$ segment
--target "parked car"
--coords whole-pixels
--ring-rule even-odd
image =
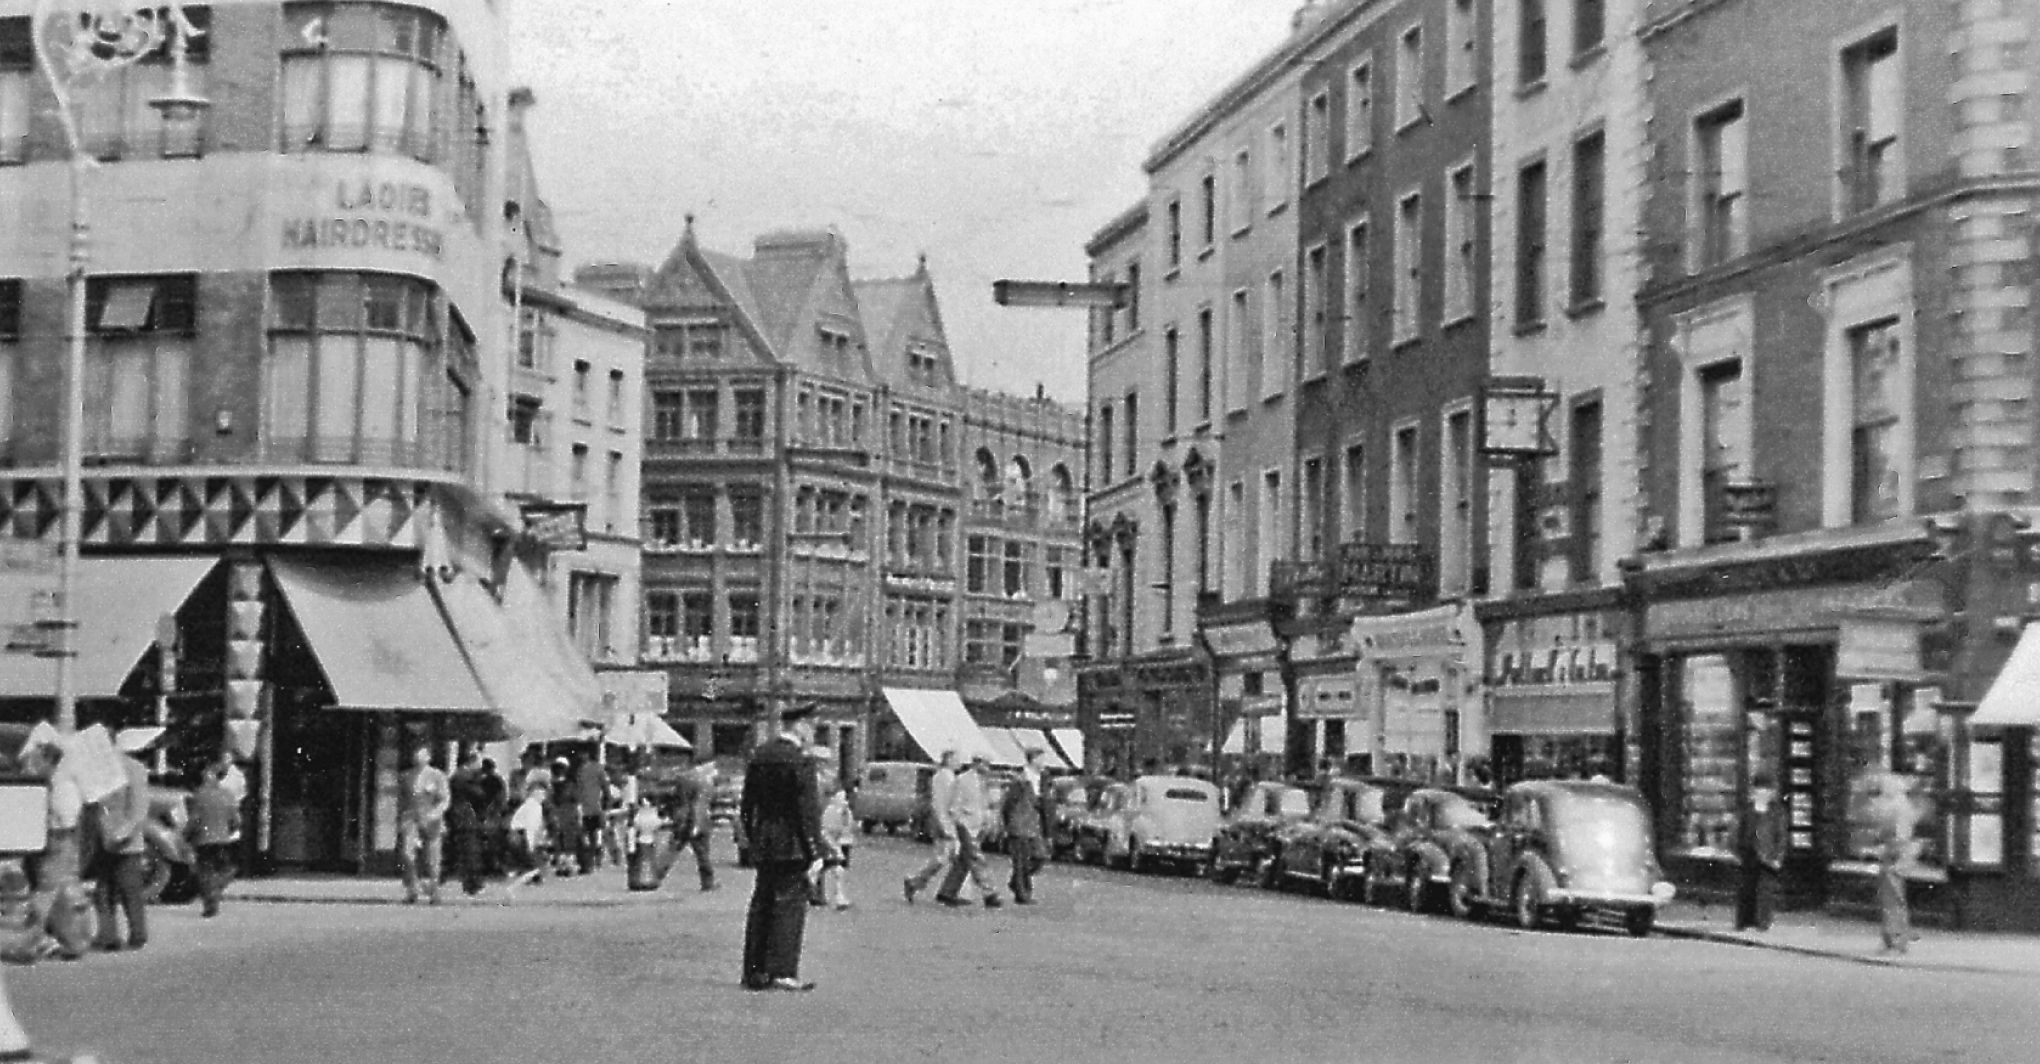
[[[919,832],[927,809],[931,781],[937,767],[932,764],[902,761],[874,761],[865,766],[860,784],[852,799],[852,813],[866,835],[883,826],[889,834],[896,834],[903,826]]]
[[[1276,781],[1264,781],[1253,784],[1222,824],[1215,839],[1211,858],[1206,866],[1207,875],[1216,882],[1231,883],[1244,871],[1258,872],[1279,850],[1278,834],[1284,827],[1308,817],[1311,810],[1310,794],[1303,789]]]
[[[1048,785],[1047,799],[1049,807],[1048,821],[1044,826],[1047,843],[1048,856],[1053,859],[1068,859],[1075,854],[1077,821],[1088,811],[1091,793],[1097,788],[1096,782],[1073,776],[1063,776],[1051,780]]]
[[[1389,819],[1390,834],[1366,854],[1362,895],[1369,904],[1379,904],[1397,892],[1411,912],[1430,911],[1442,895],[1455,914],[1465,916],[1470,892],[1454,888],[1453,871],[1474,866],[1473,855],[1486,847],[1492,823],[1479,803],[1465,794],[1440,788],[1424,788],[1411,793]]]
[[[1491,909],[1506,909],[1523,929],[1534,929],[1549,921],[1569,930],[1587,916],[1615,917],[1632,936],[1648,935],[1659,909],[1676,893],[1657,863],[1649,810],[1637,790],[1619,784],[1576,781],[1532,781],[1511,786],[1502,796],[1499,816],[1483,847],[1468,854],[1472,866],[1453,869],[1453,891],[1465,888],[1464,909],[1472,916]]]
[[[1355,892],[1365,873],[1365,857],[1371,851],[1377,851],[1386,835],[1385,791],[1376,785],[1349,778],[1329,780],[1318,796],[1318,804],[1309,817],[1284,826],[1275,836],[1280,846],[1262,878],[1262,885],[1272,888],[1297,880],[1313,883],[1331,897],[1344,897]]]
[[[1073,851],[1078,861],[1097,864],[1105,863],[1107,846],[1112,824],[1119,818],[1128,800],[1133,785],[1121,782],[1108,782],[1104,786],[1093,789],[1090,794],[1090,805],[1074,819],[1073,833],[1074,837]]]
[[[1105,823],[1104,861],[1142,873],[1163,861],[1182,867],[1200,867],[1208,860],[1220,822],[1220,804],[1217,786],[1206,780],[1185,776],[1143,776],[1129,787],[1118,812]]]

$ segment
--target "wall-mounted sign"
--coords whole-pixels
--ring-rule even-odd
[[[1435,559],[1431,552],[1415,544],[1390,544],[1347,542],[1339,545],[1337,559],[1337,591],[1341,596],[1379,602],[1418,602],[1432,598],[1435,585]]]
[[[1867,680],[1916,681],[1924,675],[1921,651],[1921,624],[1918,618],[1844,614],[1840,619],[1836,672],[1838,677]]]
[[[415,253],[435,260],[443,256],[444,242],[442,231],[433,225],[433,194],[423,185],[401,181],[380,181],[368,178],[347,178],[335,181],[332,195],[323,208],[304,215],[283,220],[282,247],[288,250],[331,248],[375,249]]]
[[[586,503],[525,503],[519,508],[525,523],[524,534],[527,539],[544,549],[558,551],[578,551],[586,549]]]
[[[1770,525],[1774,519],[1777,503],[1777,486],[1765,481],[1748,480],[1721,484],[1721,519],[1724,524],[1735,526],[1761,527]]]
[[[1545,390],[1543,379],[1535,377],[1495,377],[1488,380],[1481,388],[1481,424],[1480,453],[1491,462],[1523,461],[1558,454],[1557,442],[1550,428],[1550,418],[1559,401],[1559,394]]]

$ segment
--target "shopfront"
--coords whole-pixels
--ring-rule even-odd
[[[1635,677],[1642,734],[1637,782],[1655,802],[1660,847],[1668,874],[1702,895],[1729,896],[1738,880],[1737,833],[1755,787],[1771,789],[1785,809],[1789,826],[1783,886],[1787,904],[1809,905],[1867,899],[1876,853],[1871,794],[1882,775],[1898,772],[1913,786],[1918,858],[1906,871],[1922,904],[1944,904],[1948,867],[1944,810],[1957,717],[1941,711],[1942,695],[1922,666],[1922,637],[1943,615],[1941,583],[1907,579],[1918,561],[1913,543],[1706,565],[1651,567],[1633,576],[1638,614]]]
[[[1332,632],[1300,634],[1293,639],[1291,655],[1297,679],[1297,721],[1307,740],[1309,762],[1321,772],[1343,772],[1365,775],[1372,772],[1371,722],[1359,702],[1355,670],[1357,660],[1343,628]]]
[[[1481,631],[1469,605],[1454,604],[1409,613],[1355,618],[1348,640],[1356,655],[1355,696],[1360,718],[1369,722],[1368,765],[1371,774],[1451,784],[1468,783],[1468,760],[1486,756],[1484,715],[1479,693]]]
[[[1490,781],[1498,788],[1523,779],[1604,777],[1619,781],[1627,779],[1635,730],[1622,717],[1617,667],[1624,619],[1616,589],[1607,589],[1577,595],[1484,603],[1478,610],[1484,636]]]

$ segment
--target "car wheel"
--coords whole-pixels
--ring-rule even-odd
[[[1319,874],[1324,896],[1331,900],[1340,900],[1340,886],[1336,877],[1335,861],[1328,856],[1321,859]]]
[[[1655,920],[1655,910],[1647,908],[1632,910],[1626,914],[1625,929],[1630,936],[1640,938],[1647,937],[1653,929]]]
[[[1474,889],[1464,868],[1454,869],[1448,887],[1447,901],[1451,914],[1458,919],[1467,920],[1473,919],[1478,915]]]
[[[1223,885],[1229,885],[1237,882],[1241,870],[1235,865],[1221,861],[1215,852],[1206,865],[1207,877],[1213,882]]]
[[[887,822],[885,825],[888,836],[897,836],[900,825],[896,822]]]
[[[1533,871],[1527,870],[1517,876],[1512,895],[1512,910],[1518,927],[1524,930],[1536,930],[1542,925],[1544,902],[1542,887]]]
[[[1403,902],[1407,911],[1413,914],[1424,914],[1427,910],[1427,881],[1420,863],[1406,870],[1404,878]]]

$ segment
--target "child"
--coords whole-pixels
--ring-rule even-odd
[[[508,863],[514,874],[505,886],[506,897],[514,898],[517,887],[525,883],[542,881],[547,859],[547,835],[546,786],[528,784],[524,798],[508,822],[509,848]]]
[[[846,790],[839,784],[833,791],[822,816],[822,835],[826,848],[820,893],[832,900],[835,910],[842,911],[852,906],[845,887],[855,833],[855,825]]]

